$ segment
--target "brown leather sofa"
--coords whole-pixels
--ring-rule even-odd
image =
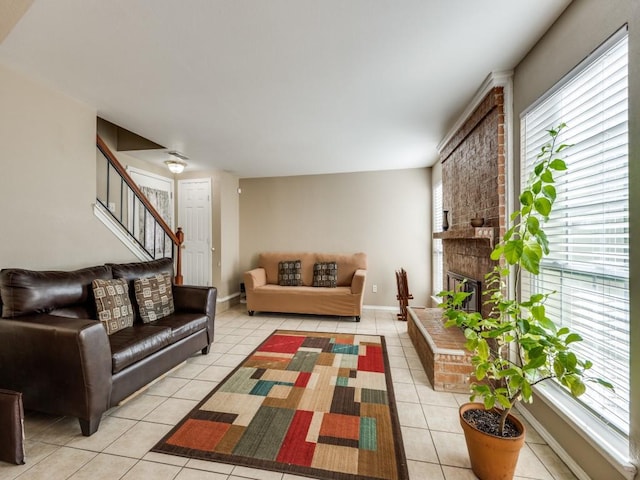
[[[175,309],[173,314],[149,323],[142,323],[137,316],[134,325],[108,335],[104,326],[98,321],[91,282],[95,279],[123,278],[128,280],[130,296],[135,299],[132,280],[167,272],[173,276],[173,265],[170,258],[146,262],[96,266],[74,271],[35,271],[20,269],[3,269],[0,274],[0,388],[22,392],[25,409],[78,417],[83,435],[88,436],[97,431],[103,413],[151,381],[182,362],[199,350],[207,354],[213,341],[217,290],[213,287],[172,286]]]

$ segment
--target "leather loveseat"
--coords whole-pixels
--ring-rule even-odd
[[[249,314],[253,315],[255,311],[343,316],[352,316],[359,322],[362,308],[367,265],[367,257],[365,253],[346,254],[333,254],[302,252],[267,252],[259,254],[257,267],[244,273],[247,307]],[[282,263],[295,263],[299,271],[295,285],[282,281],[281,269]],[[336,268],[331,275],[332,279],[329,283],[319,283],[326,286],[317,286],[317,268],[320,264],[325,267],[332,264]],[[326,280],[327,274],[320,277]]]
[[[83,435],[88,436],[97,431],[103,413],[156,378],[182,362],[199,350],[207,354],[213,341],[216,298],[217,292],[214,287],[173,286],[173,262],[167,258],[148,262],[101,265],[73,271],[35,271],[20,269],[5,269],[0,272],[0,387],[23,393],[24,409],[78,417]],[[125,279],[128,289],[134,314],[133,324],[107,334],[108,328],[98,318],[92,280]],[[133,286],[135,279],[148,279],[155,276],[163,277],[170,286],[175,311],[154,321],[141,322]]]

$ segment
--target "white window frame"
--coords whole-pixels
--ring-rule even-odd
[[[435,296],[444,289],[444,264],[443,243],[442,239],[433,238],[432,241],[432,295]],[[439,180],[433,184],[432,197],[433,212],[432,214],[433,222],[432,226],[433,232],[442,232],[443,218],[443,186],[442,179]]]
[[[576,428],[579,433],[593,446],[604,453],[607,458],[627,477],[635,470],[629,462],[629,440],[628,435],[608,425],[586,408],[578,401],[569,396],[563,389],[553,382],[544,382],[536,387],[536,391],[545,403]],[[615,34],[557,84],[521,114],[522,135],[521,168],[523,176],[526,169],[526,117],[553,97],[595,62],[599,60],[602,55],[628,35],[626,26]],[[550,119],[551,124],[546,128],[555,127],[559,121],[564,121],[561,114],[556,120]],[[568,142],[571,143],[571,124],[567,132]],[[553,242],[550,247],[553,251]]]

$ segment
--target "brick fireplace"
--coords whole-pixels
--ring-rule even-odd
[[[502,87],[493,87],[463,124],[439,152],[442,165],[443,203],[444,210],[448,210],[449,229],[445,232],[434,233],[434,237],[443,239],[444,272],[450,272],[482,282],[486,274],[492,270],[496,263],[489,258],[495,242],[504,234],[506,210],[505,185],[505,172],[506,156],[504,95]],[[483,227],[474,227],[470,225],[471,218],[485,218]],[[488,314],[489,307],[484,306],[483,313]],[[447,286],[447,277],[443,283]]]

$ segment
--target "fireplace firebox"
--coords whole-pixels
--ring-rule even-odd
[[[447,291],[461,291],[471,293],[464,301],[461,307],[465,312],[481,312],[481,282],[477,280],[470,278],[460,274],[448,271],[446,275],[447,281]]]

